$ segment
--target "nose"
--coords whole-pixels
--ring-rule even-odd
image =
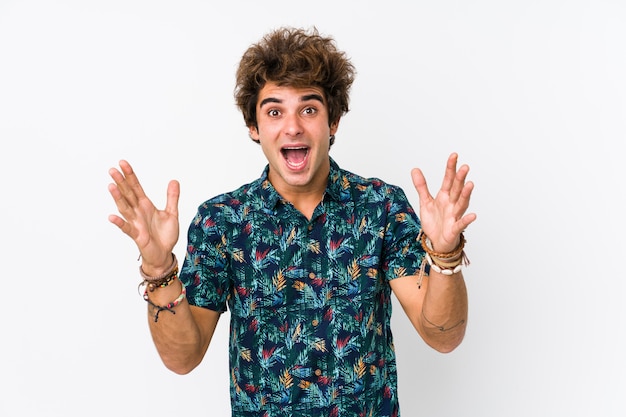
[[[289,136],[296,137],[302,133],[303,129],[301,121],[298,114],[291,114],[285,117],[285,124],[284,128],[285,134]]]

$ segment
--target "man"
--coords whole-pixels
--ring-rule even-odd
[[[377,179],[365,179],[341,169],[328,155],[342,116],[348,111],[348,93],[356,72],[344,53],[337,50],[333,40],[314,31],[281,28],[266,35],[244,53],[237,72],[236,101],[242,112],[252,140],[259,143],[269,164],[259,179],[202,203],[188,230],[187,254],[178,277],[178,263],[172,252],[178,238],[178,182],[170,181],[165,210],[158,210],[146,196],[131,166],[124,160],[109,172],[115,182],[108,187],[122,217],[112,214],[109,220],[134,240],[140,250],[151,334],[164,364],[175,373],[187,374],[202,361],[222,312],[230,310],[230,387],[232,416],[399,416],[396,365],[390,324],[392,291],[424,341],[438,351],[451,352],[464,338],[467,316],[467,294],[460,266],[465,262],[463,230],[476,219],[474,214],[466,214],[473,185],[466,181],[468,166],[457,167],[457,154],[449,156],[441,190],[432,198],[421,170],[415,168],[411,174],[420,199],[420,222],[401,189]]]

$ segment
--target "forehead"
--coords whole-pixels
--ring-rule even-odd
[[[270,99],[271,102],[287,102],[291,101],[298,102],[312,100],[321,99],[323,104],[326,104],[323,90],[321,88],[312,86],[310,87],[296,87],[280,85],[270,82],[268,82],[259,92],[257,104],[262,105]]]

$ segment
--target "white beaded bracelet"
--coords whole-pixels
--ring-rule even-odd
[[[463,265],[461,261],[456,267],[452,268],[442,268],[438,266],[438,265],[434,263],[431,257],[427,252],[425,255],[426,259],[432,270],[438,273],[449,276],[457,273],[461,271]]]

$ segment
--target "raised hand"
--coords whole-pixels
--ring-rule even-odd
[[[167,200],[165,210],[158,210],[146,195],[130,164],[123,159],[119,164],[121,171],[115,168],[109,169],[109,174],[115,182],[109,185],[108,189],[115,202],[121,216],[113,214],[109,216],[109,221],[117,226],[136,243],[142,258],[142,268],[147,275],[157,275],[168,268],[172,262],[171,254],[179,236],[178,202],[180,193],[180,187],[178,182],[174,180],[170,181],[167,190]]]
[[[453,153],[448,157],[444,178],[439,191],[434,198],[429,192],[425,177],[419,168],[414,168],[411,173],[413,182],[419,196],[420,217],[423,231],[430,239],[436,252],[450,252],[458,245],[461,232],[477,218],[475,213],[465,213],[469,205],[470,197],[474,186],[472,182],[466,180],[469,169],[468,165],[463,165],[457,170],[458,155]]]

